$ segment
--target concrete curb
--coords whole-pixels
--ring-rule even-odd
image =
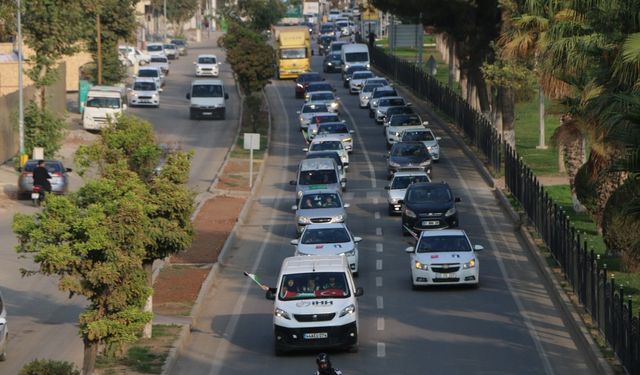
[[[485,181],[493,190],[499,203],[515,224],[516,229],[526,246],[543,278],[545,285],[555,303],[561,310],[563,320],[571,332],[576,343],[587,355],[593,368],[597,368],[600,373],[608,375],[614,374],[613,370],[602,354],[600,349],[593,339],[579,313],[576,306],[562,288],[557,278],[548,267],[545,260],[533,238],[528,231],[527,226],[522,224],[527,222],[515,210],[502,190],[496,186],[494,177],[477,155],[462,138],[453,125],[445,122],[433,111],[431,104],[413,94],[409,89],[396,82],[395,86],[406,93],[414,102],[419,101],[426,103],[426,110],[430,117],[434,119],[436,124],[445,131],[448,135],[465,154]]]
[[[269,154],[270,141],[265,148],[263,160],[250,193],[245,202],[236,222],[232,228],[218,256],[218,261],[213,264],[205,280],[201,286],[197,297],[191,311],[191,324],[183,326],[177,339],[174,343],[165,361],[162,371],[163,375],[169,374],[173,369],[177,360],[178,355],[182,350],[190,338],[191,328],[196,325],[205,300],[206,294],[220,272],[221,267],[224,267],[224,263],[237,239],[237,231],[240,226],[244,224],[253,204],[253,197],[260,186],[264,175]],[[207,193],[209,197],[203,200],[199,206],[198,211],[202,207],[207,200],[216,196],[209,192],[217,181],[219,174],[227,163],[231,150],[230,148],[223,163],[209,189]],[[267,139],[271,141],[271,129],[272,125],[271,114],[265,94],[263,90],[263,96],[267,105],[268,119],[268,128]],[[239,136],[242,122],[242,105],[241,103],[240,120],[234,144],[235,145]]]

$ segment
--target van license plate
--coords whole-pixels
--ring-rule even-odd
[[[437,221],[422,221],[422,225],[425,226],[435,226],[439,224],[439,222]]]
[[[323,339],[328,337],[328,333],[326,332],[318,332],[316,333],[305,333],[303,337],[305,338],[303,339]]]
[[[35,199],[39,199],[40,194],[38,193],[32,193],[31,196],[31,198],[35,200]]]
[[[214,113],[210,112],[204,112],[201,114],[206,115],[211,115]]]

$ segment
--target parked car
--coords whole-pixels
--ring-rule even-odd
[[[195,67],[195,73],[196,77],[206,76],[217,77],[219,76],[219,63],[216,55],[210,54],[202,54],[204,55],[199,55],[194,63]]]
[[[295,98],[304,98],[307,88],[311,83],[324,81],[324,79],[319,73],[315,72],[307,72],[299,74],[295,81]]]
[[[456,228],[459,224],[457,208],[455,203],[460,202],[460,198],[454,196],[449,186],[446,182],[429,182],[427,183],[418,183],[410,185],[407,189],[404,201],[404,206],[402,212],[402,231],[403,235],[419,232],[424,230],[450,228]]]
[[[420,170],[426,172],[431,178],[432,161],[431,156],[425,145],[421,142],[397,142],[399,143],[394,143],[387,157],[387,178],[391,179],[396,172],[403,170]]]
[[[392,215],[401,213],[406,192],[408,186],[414,183],[429,182],[431,181],[428,175],[422,171],[403,171],[399,172],[396,172],[389,185],[385,186],[385,190],[388,190],[387,196],[388,206],[388,214]]]
[[[404,250],[410,254],[410,265],[412,284],[414,289],[419,286],[434,285],[470,285],[477,288],[480,282],[479,273],[479,260],[476,253],[484,249],[481,245],[472,245],[465,231],[456,229],[435,231],[425,231],[421,233],[415,247],[409,247]]]
[[[170,67],[168,59],[166,56],[152,56],[150,60],[150,62],[149,66],[156,67],[160,68],[162,72],[165,76],[169,75],[169,73]]]
[[[72,171],[70,168],[65,168],[60,160],[45,160],[45,167],[52,177],[50,180],[52,191],[52,193],[59,194],[67,194],[69,187],[69,182],[68,173]],[[32,160],[27,161],[22,170],[18,178],[18,196],[23,199],[30,198],[33,187],[33,172],[37,166],[38,160]]]
[[[326,55],[323,61],[323,73],[331,73],[340,72],[342,68],[342,62],[340,53],[331,53]]]
[[[164,46],[165,54],[169,59],[173,60],[177,59],[179,55],[177,47],[174,44],[170,43],[165,43]]]
[[[8,336],[8,328],[7,315],[5,303],[2,293],[0,291],[0,361],[6,361],[6,355]]]
[[[187,55],[187,42],[183,39],[171,39],[171,44],[175,45],[177,49],[180,56],[184,56]]]
[[[132,106],[152,106],[156,108],[160,106],[160,93],[162,90],[159,86],[154,78],[137,78],[134,82],[132,86],[128,91],[128,103]]]

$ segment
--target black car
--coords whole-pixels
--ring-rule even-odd
[[[323,72],[327,73],[332,72],[338,72],[341,70],[342,64],[341,55],[338,53],[332,53],[325,56],[323,63]]]
[[[331,23],[325,23],[320,26],[319,30],[319,34],[322,35],[326,35],[335,36],[335,33],[336,29],[335,24]]]
[[[387,178],[391,179],[396,172],[402,170],[421,170],[425,172],[431,177],[432,159],[427,147],[421,142],[399,142],[394,143],[387,157]]]
[[[329,83],[325,82],[311,82],[306,86],[305,90],[305,94],[307,93],[321,91],[335,91],[335,89]]]
[[[431,229],[454,228],[459,226],[456,202],[460,202],[460,198],[454,196],[448,184],[444,182],[427,182],[411,184],[407,189],[405,196],[402,214],[402,231],[404,235],[409,235],[409,231],[416,232]]]
[[[385,126],[388,126],[391,118],[394,115],[414,115],[416,114],[414,108],[411,106],[398,106],[394,107],[390,107],[385,114],[383,122]]]
[[[319,36],[317,41],[318,45],[318,53],[321,55],[327,54],[331,43],[337,40],[337,38],[333,35],[321,35],[323,36]]]
[[[325,80],[319,73],[315,72],[305,72],[307,73],[302,73],[296,78],[295,83],[296,83],[295,90],[295,98],[304,98],[305,92],[308,85],[313,82],[320,82]]]
[[[364,71],[369,70],[363,65],[353,65],[355,66],[351,66],[343,72],[343,78],[344,82],[343,84],[345,88],[349,88],[349,82],[353,73],[357,71]]]

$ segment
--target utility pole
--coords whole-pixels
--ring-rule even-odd
[[[98,86],[102,84],[102,60],[101,37],[101,29],[100,10],[98,6],[96,9],[96,19],[97,41],[97,80]]]
[[[18,54],[18,75],[19,97],[19,163],[22,168],[25,151],[24,132],[24,110],[23,87],[23,60],[22,43],[21,16],[21,0],[17,0],[17,32]]]
[[[167,14],[167,2],[168,1],[164,0],[163,5],[164,24],[164,31],[163,44],[167,39],[167,29],[168,25]]]

